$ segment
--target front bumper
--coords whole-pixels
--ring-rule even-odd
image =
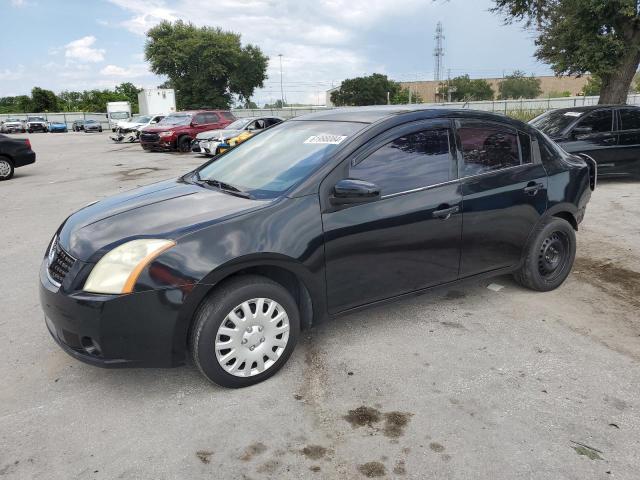
[[[129,367],[169,367],[183,364],[185,355],[183,341],[173,345],[183,293],[175,289],[154,290],[126,295],[100,295],[81,292],[65,293],[49,280],[44,261],[40,273],[40,300],[48,330],[63,350],[76,359],[92,365],[108,368]]]
[[[27,126],[27,130],[35,132],[36,131],[46,132],[48,130],[47,129],[46,125],[42,124],[28,124]]]

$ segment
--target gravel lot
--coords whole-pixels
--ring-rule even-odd
[[[578,235],[578,260],[568,281],[558,291],[542,294],[522,289],[508,277],[468,283],[339,319],[306,332],[287,366],[268,382],[243,390],[224,390],[211,385],[191,366],[175,369],[103,370],[75,362],[56,346],[44,326],[37,290],[39,264],[52,233],[68,214],[93,200],[184,172],[202,162],[197,156],[143,152],[138,145],[115,145],[103,134],[31,134],[37,164],[17,170],[13,181],[0,183],[0,244],[2,306],[0,344],[0,478],[23,479],[363,478],[377,476],[413,479],[638,479],[640,461],[640,185],[631,181],[600,181]],[[497,292],[487,288],[490,282],[505,286]]]

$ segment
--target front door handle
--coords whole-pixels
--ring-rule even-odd
[[[523,190],[525,194],[533,196],[537,194],[537,193],[540,189],[544,188],[544,185],[540,183],[536,183],[534,184],[530,184],[526,186]]]
[[[434,218],[439,218],[444,220],[448,219],[454,214],[459,212],[459,206],[455,206],[453,207],[445,208],[443,209],[435,210],[432,214]]]
[[[602,139],[603,143],[611,144],[616,142],[616,138],[614,137],[607,137],[607,138]]]

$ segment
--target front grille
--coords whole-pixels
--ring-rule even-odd
[[[61,248],[56,237],[53,241],[50,250],[48,258],[48,272],[51,279],[59,285],[63,282],[66,276],[73,266],[76,260]]]
[[[141,141],[147,143],[156,143],[160,140],[158,134],[152,133],[142,133],[140,137]]]

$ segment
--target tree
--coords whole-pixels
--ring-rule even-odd
[[[125,101],[129,101],[131,105],[132,111],[134,113],[139,113],[138,94],[141,90],[133,84],[129,82],[125,82],[115,87],[115,93],[124,97]]]
[[[0,113],[6,114],[7,113],[25,113],[31,110],[31,100],[29,96],[25,95],[9,97],[4,97],[0,98]]]
[[[337,106],[347,106],[379,105],[387,103],[387,93],[390,98],[394,98],[401,90],[400,84],[388,79],[386,75],[375,73],[366,77],[358,77],[344,80],[338,89],[331,93],[331,102]]]
[[[253,95],[255,88],[262,87],[265,79],[268,59],[257,46],[249,45],[241,46],[240,35],[217,28],[196,26],[179,20],[174,23],[164,21],[149,30],[145,47],[145,57],[149,62],[154,73],[168,76],[170,86],[176,90],[176,100],[180,109],[206,107],[229,108],[235,93],[242,100],[248,99]]]
[[[400,104],[406,104],[411,103],[413,104],[422,103],[423,101],[422,97],[416,92],[412,91],[410,96],[409,93],[409,88],[401,88],[394,96],[390,98],[390,103],[395,105]]]
[[[593,75],[587,80],[582,93],[586,96],[595,96],[599,95],[602,88],[602,82],[597,76]]]
[[[449,87],[447,83],[452,87],[451,100],[455,102],[466,101],[470,101],[493,100],[495,93],[489,82],[483,79],[470,79],[469,75],[463,75],[454,78],[441,86],[439,92],[444,98],[448,98],[448,93]]]
[[[640,0],[494,0],[495,4],[493,11],[505,15],[506,22],[523,21],[527,27],[534,27],[536,31],[536,57],[550,64],[556,75],[580,75],[591,73],[601,80],[599,104],[621,104],[626,102],[628,92],[640,61]]]
[[[500,82],[499,87],[500,99],[537,98],[542,92],[540,86],[540,80],[532,76],[526,77],[525,73],[517,70],[510,75],[507,75],[504,80]]]
[[[34,112],[46,112],[51,111],[53,112],[58,111],[58,99],[54,91],[42,89],[38,87],[33,87],[31,94],[31,102],[30,109]]]

